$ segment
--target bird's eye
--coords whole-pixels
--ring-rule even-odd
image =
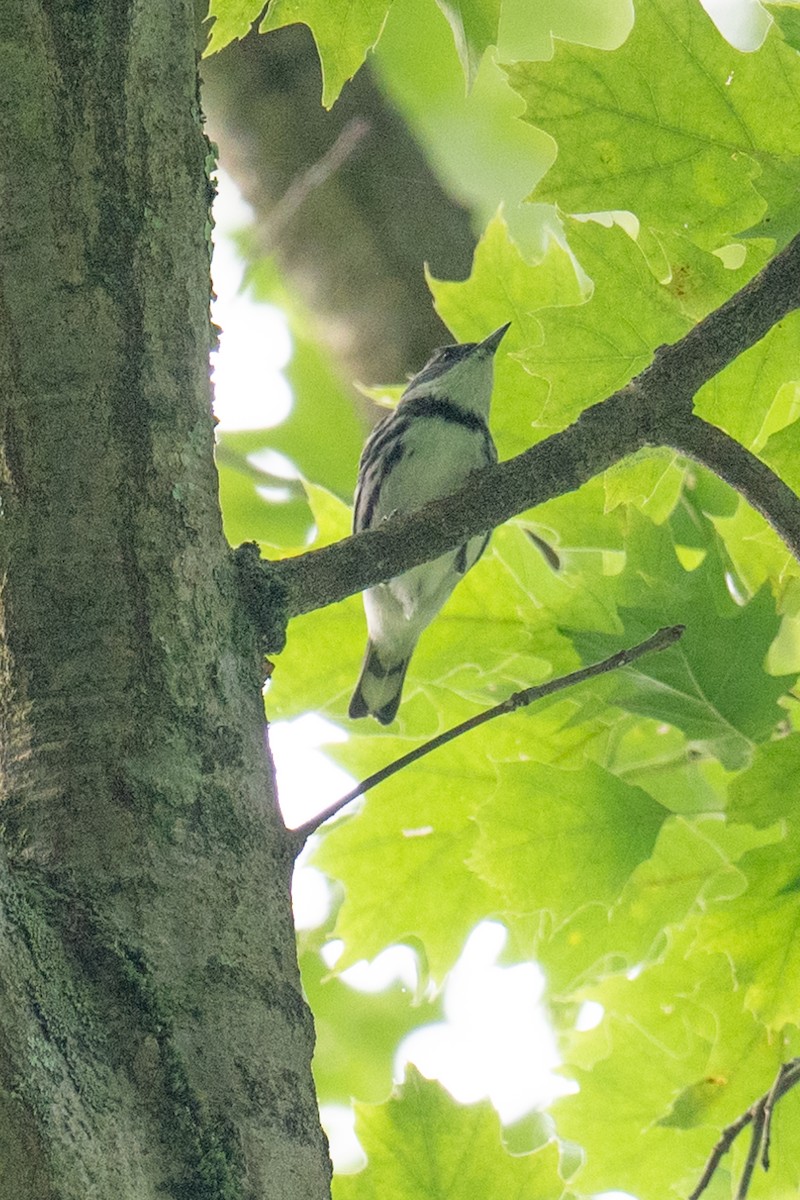
[[[448,365],[459,360],[462,355],[462,347],[459,345],[450,345],[437,348],[432,354],[427,365],[430,367],[444,365]]]

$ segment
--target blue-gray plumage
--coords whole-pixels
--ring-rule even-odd
[[[374,527],[394,513],[414,511],[430,501],[458,490],[472,472],[497,460],[497,454],[488,426],[495,352],[508,327],[507,323],[480,343],[467,343],[439,348],[406,388],[396,409],[375,427],[362,452],[354,508],[354,532]],[[489,537],[481,534],[460,547],[363,593],[369,636],[362,670],[348,712],[354,718],[372,714],[383,724],[392,722],[399,706],[406,669],[420,634],[436,615],[459,580],[481,556]]]

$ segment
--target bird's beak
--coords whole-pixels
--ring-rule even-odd
[[[494,355],[502,339],[512,323],[508,322],[496,330],[476,346],[476,350],[487,353]]]

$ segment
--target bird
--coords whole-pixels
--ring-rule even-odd
[[[377,424],[366,441],[360,461],[354,500],[354,532],[375,528],[395,513],[409,513],[462,487],[472,472],[497,461],[497,451],[488,426],[495,352],[509,327],[510,321],[481,341],[449,345],[436,349],[420,372],[412,377],[393,412]],[[435,617],[460,579],[478,561],[488,542],[490,533],[475,536],[463,545],[363,592],[368,638],[362,668],[348,711],[352,720],[372,714],[382,725],[389,725],[397,715],[408,665],[421,633]]]

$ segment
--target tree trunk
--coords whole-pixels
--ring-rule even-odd
[[[21,1200],[152,1197],[321,1199],[329,1194],[329,1166],[309,1069],[314,1029],[300,991],[289,897],[291,864],[266,756],[257,641],[241,609],[218,511],[208,379],[208,154],[197,97],[195,18],[191,1],[70,3],[60,0],[5,0],[0,18],[0,150],[3,166],[0,212],[0,394],[2,398],[2,645],[0,649],[0,773],[3,859],[0,868],[0,1199]]]

